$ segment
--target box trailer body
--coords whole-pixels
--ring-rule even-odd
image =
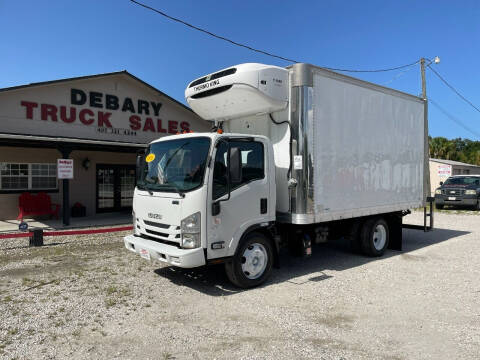
[[[218,78],[215,88],[209,87],[207,91],[233,85],[228,90],[206,97],[194,98],[198,91],[186,96],[193,109],[210,120],[224,121],[223,129],[227,132],[265,135],[273,142],[277,175],[277,208],[279,221],[306,224],[423,207],[426,197],[428,174],[428,157],[425,153],[427,137],[424,99],[307,64],[298,64],[286,69],[269,67],[268,72],[258,64],[249,64],[247,75],[237,68],[234,74]],[[254,102],[249,98],[259,98],[262,92],[247,88],[249,82],[261,87],[262,78],[265,83],[275,82],[282,84],[269,93],[276,101],[271,108],[277,112],[268,112],[268,106],[247,108],[244,104]],[[292,146],[290,151],[290,130],[288,126],[274,124],[270,118],[270,114],[279,122],[286,120],[291,124]],[[241,109],[228,114],[221,106],[232,108],[232,99],[236,99]],[[291,177],[298,182],[292,191],[288,189],[288,170],[291,165]],[[235,89],[236,85],[240,87],[240,92]],[[234,117],[238,112],[241,117]]]
[[[268,258],[270,249],[276,254],[281,243],[298,244],[302,254],[311,254],[311,242],[320,242],[330,237],[348,235],[369,255],[381,255],[389,244],[401,244],[402,216],[410,209],[424,206],[429,192],[428,173],[428,131],[425,103],[421,98],[307,64],[298,64],[285,68],[260,64],[242,64],[207,75],[191,82],[185,92],[187,101],[195,112],[214,124],[214,132],[207,134],[186,134],[160,139],[155,143],[172,142],[171,138],[186,139],[208,138],[211,144],[206,156],[202,184],[194,191],[179,192],[180,208],[188,208],[174,219],[172,214],[179,213],[178,206],[169,211],[172,195],[136,188],[134,206],[137,235],[125,238],[126,248],[139,253],[146,251],[154,257],[176,266],[191,267],[224,260],[230,280],[241,287],[256,286],[265,280],[273,260]],[[156,241],[151,219],[141,220],[162,211],[178,232],[179,244],[168,253],[168,241]],[[183,217],[195,211],[199,213],[198,220],[202,225],[198,245],[202,250],[183,249]],[[262,176],[235,186],[233,178],[251,170],[250,158],[256,142],[262,146]],[[216,165],[224,160],[228,170],[228,193],[215,199]],[[170,153],[185,152],[193,139]],[[195,252],[195,261],[182,261],[182,251],[191,258]],[[258,276],[258,266],[265,267]],[[144,226],[148,233],[140,234]],[[151,146],[148,151],[155,156]],[[222,146],[225,152],[219,156]]]

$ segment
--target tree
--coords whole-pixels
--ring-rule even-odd
[[[467,139],[458,138],[450,140],[443,137],[435,137],[433,138],[429,136],[429,143],[430,157],[434,158],[458,161],[476,165],[480,165],[480,141],[474,141]]]

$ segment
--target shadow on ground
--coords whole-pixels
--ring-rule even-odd
[[[403,229],[403,251],[388,250],[382,258],[370,258],[352,252],[347,242],[343,240],[332,241],[327,243],[314,246],[312,256],[307,259],[289,256],[287,252],[282,252],[280,258],[280,269],[274,269],[271,278],[262,286],[268,286],[275,283],[286,282],[299,285],[309,282],[319,282],[333,277],[323,273],[319,276],[318,273],[327,270],[341,271],[363,265],[370,262],[404,254],[462,236],[470,232],[444,229],[435,229],[434,231],[425,233],[417,230]],[[156,274],[180,286],[186,286],[211,296],[223,296],[230,295],[244,291],[233,286],[228,280],[224,272],[223,265],[212,266],[193,269],[183,269],[169,266],[155,270]],[[311,273],[311,278],[298,280],[296,278],[302,277]]]

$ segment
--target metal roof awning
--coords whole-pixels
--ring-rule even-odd
[[[63,146],[67,146],[84,150],[104,151],[113,150],[119,151],[133,152],[137,149],[145,148],[148,144],[142,143],[121,142],[98,140],[63,137],[36,136],[30,135],[10,134],[0,133],[0,145],[23,146],[33,146],[38,145],[39,147],[56,148]]]

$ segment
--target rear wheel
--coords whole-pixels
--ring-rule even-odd
[[[243,288],[249,288],[257,286],[261,284],[267,280],[271,272],[273,260],[273,251],[271,243],[263,234],[255,233],[248,234],[239,246],[232,260],[224,265],[227,276],[232,283],[237,286]]]
[[[361,232],[360,236],[361,240],[362,251],[365,255],[377,257],[383,255],[388,246],[389,242],[389,230],[387,222],[382,218],[373,218],[366,221],[362,226]]]

